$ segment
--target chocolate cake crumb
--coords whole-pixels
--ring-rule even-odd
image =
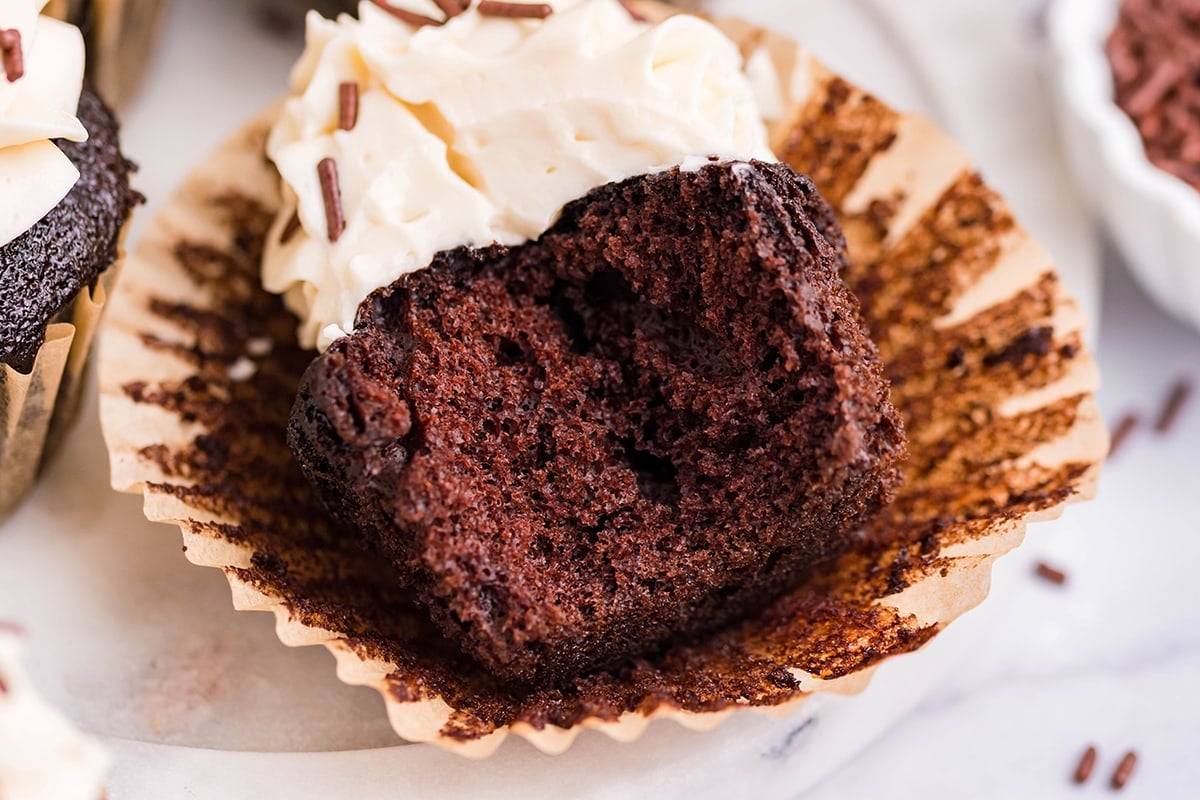
[[[294,453],[325,505],[394,563],[445,634],[502,680],[543,686],[709,630],[759,608],[798,584],[815,564],[846,549],[850,534],[890,500],[905,441],[874,346],[859,321],[857,303],[839,277],[844,244],[832,213],[810,183],[785,166],[750,162],[644,176],[598,189],[566,208],[559,222],[538,241],[514,248],[461,249],[438,255],[432,266],[373,294],[361,307],[354,334],[338,340],[308,368],[288,429]]]

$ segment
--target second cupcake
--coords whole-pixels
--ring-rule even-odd
[[[85,56],[82,34],[75,27],[41,15],[42,0],[6,0],[0,4],[0,324],[0,519],[7,515],[30,489],[43,458],[73,416],[98,319],[116,274],[122,231],[139,196],[129,187],[130,162],[120,152],[117,121],[105,103],[84,84]]]

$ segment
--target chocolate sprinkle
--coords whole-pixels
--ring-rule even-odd
[[[325,158],[318,165],[318,172],[326,213],[328,237],[330,242],[335,243],[339,240],[345,229],[345,220],[336,161],[331,158]]]
[[[469,6],[469,0],[463,2],[460,0],[434,0],[434,2],[446,15],[447,19],[455,17],[463,13]]]
[[[1120,419],[1112,434],[1109,455],[1110,459],[1140,424],[1142,419],[1136,414],[1132,413],[1128,413]]]
[[[1148,158],[1154,165],[1200,189],[1200,96],[1200,16],[1193,0],[1122,0],[1117,22],[1106,43],[1106,50],[1111,67],[1116,101],[1137,127]]]
[[[1097,749],[1093,746],[1089,746],[1083,754],[1073,774],[1073,779],[1076,784],[1083,784],[1087,782],[1092,774],[1094,769],[1097,757]]]
[[[342,82],[339,86],[339,129],[346,131],[352,131],[357,123],[359,111],[360,88],[357,82]]]
[[[1168,433],[1173,429],[1193,390],[1190,380],[1182,379],[1175,384],[1162,409],[1155,426],[1158,433],[1164,434]]]
[[[1089,391],[1012,418],[989,413],[1001,400],[1061,381],[1067,366],[1057,352],[1078,337],[1065,334],[1046,355],[984,369],[985,356],[1054,314],[1062,293],[1053,274],[953,329],[930,325],[999,258],[998,238],[1020,231],[1004,203],[975,173],[961,175],[912,226],[911,246],[891,247],[887,238],[898,204],[880,200],[859,214],[843,206],[874,157],[890,148],[904,118],[838,77],[817,85],[804,116],[778,149],[792,167],[814,175],[853,233],[846,279],[863,302],[863,319],[875,333],[914,447],[902,493],[885,518],[865,532],[860,547],[764,614],[718,634],[564,687],[519,694],[497,686],[436,631],[380,559],[356,546],[321,510],[283,441],[298,378],[313,358],[295,344],[296,319],[260,284],[261,248],[277,208],[278,175],[260,155],[269,125],[267,120],[231,141],[218,165],[231,159],[227,181],[257,186],[252,195],[189,192],[186,208],[221,227],[221,239],[181,240],[147,274],[127,273],[126,284],[147,292],[164,274],[188,276],[196,290],[156,297],[150,310],[182,334],[178,345],[143,340],[195,365],[187,378],[138,381],[106,390],[105,402],[124,397],[148,414],[168,413],[205,428],[204,436],[171,447],[143,438],[131,478],[143,477],[146,495],[186,503],[196,515],[179,523],[191,534],[236,545],[255,558],[227,574],[287,609],[293,623],[336,636],[362,661],[390,665],[385,696],[392,713],[423,712],[422,704],[444,701],[452,710],[437,743],[478,743],[509,727],[525,739],[540,731],[672,709],[698,713],[782,704],[804,696],[792,670],[830,679],[856,672],[927,643],[943,625],[899,615],[879,599],[908,585],[957,571],[959,560],[940,558],[941,548],[988,540],[1035,511],[1053,508],[1091,486],[1094,456],[1036,469],[1015,468],[1023,453],[1077,431],[1095,442]],[[261,337],[276,346],[250,381],[231,382],[227,367]],[[959,348],[962,366],[950,373],[940,366]]]
[[[0,676],[0,696],[7,695],[9,690],[7,685],[4,680],[2,676]]]
[[[288,244],[302,228],[302,224],[297,211],[291,215],[281,234],[280,239],[280,244]]]
[[[478,7],[478,11],[481,15],[497,17],[516,18],[544,19],[553,13],[553,8],[547,4],[500,2],[496,0],[483,0]]]
[[[1037,576],[1049,582],[1060,586],[1066,583],[1067,577],[1064,572],[1043,562],[1037,565],[1035,571]]]
[[[416,27],[432,26],[441,26],[443,22],[427,16],[392,6],[385,0],[370,0],[374,5],[394,17]]]
[[[1124,788],[1132,776],[1137,765],[1138,759],[1137,753],[1131,750],[1124,755],[1121,760],[1111,779],[1111,785],[1113,789],[1120,790]]]
[[[7,81],[13,84],[24,76],[24,63],[22,43],[20,31],[16,29],[0,30],[0,51],[3,57],[3,64]]]

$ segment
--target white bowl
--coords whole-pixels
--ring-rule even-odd
[[[1054,59],[1054,79],[1059,99],[1057,106],[1066,151],[1080,185],[1098,215],[1102,218],[1137,278],[1162,307],[1200,330],[1200,191],[1150,163],[1135,125],[1114,102],[1113,79],[1103,44],[1116,21],[1120,0],[1056,0],[1051,8],[1048,27]]]

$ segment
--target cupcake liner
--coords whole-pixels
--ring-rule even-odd
[[[54,452],[75,418],[81,398],[93,342],[106,304],[121,271],[121,260],[119,256],[92,286],[81,291],[47,328],[44,343],[37,353],[32,370],[26,374],[0,363],[0,522],[11,513],[31,489],[42,465]]]
[[[1020,544],[1028,521],[1054,517],[1066,501],[1091,496],[1108,440],[1093,399],[1099,375],[1081,337],[1083,317],[1059,284],[1050,261],[958,150],[929,123],[894,111],[826,69],[791,41],[744,23],[728,22],[752,65],[769,58],[782,74],[772,136],[780,157],[812,176],[844,221],[854,263],[847,272],[894,384],[894,400],[906,419],[913,453],[900,496],[843,557],[816,570],[812,580],[758,614],[706,638],[578,679],[569,687],[521,692],[499,685],[439,634],[387,566],[335,527],[314,499],[286,445],[285,429],[299,377],[313,356],[295,346],[295,319],[258,282],[261,249],[281,202],[278,177],[263,152],[274,109],[252,122],[210,158],[178,192],[131,257],[124,289],[113,305],[102,349],[102,416],[117,490],[144,494],[146,517],[180,526],[190,561],[226,572],[236,608],[273,612],[281,641],[292,646],[324,645],[334,654],[342,681],[378,688],[397,734],[471,756],[487,756],[511,733],[550,753],[564,752],[582,730],[593,728],[623,742],[637,738],[655,717],[706,730],[740,708],[786,714],[814,693],[857,693],[884,660],[918,649],[987,595],[993,561]]]

